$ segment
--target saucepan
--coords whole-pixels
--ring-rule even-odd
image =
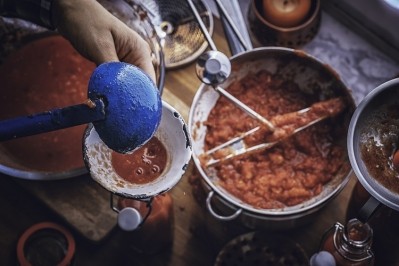
[[[362,185],[369,193],[371,196],[368,202],[362,207],[363,211],[359,214],[363,220],[368,220],[380,203],[381,203],[399,212],[399,182],[396,165],[393,159],[394,155],[398,148],[399,142],[399,79],[397,78],[382,84],[370,92],[361,102],[356,109],[350,123],[347,142],[350,161],[355,174]]]
[[[221,96],[210,86],[202,84],[195,95],[189,116],[189,129],[192,135],[193,145],[193,159],[202,177],[204,187],[208,194],[206,205],[210,213],[219,220],[231,220],[238,219],[248,227],[263,227],[273,229],[286,229],[298,226],[310,221],[318,212],[324,206],[340,192],[346,184],[352,171],[347,153],[343,155],[341,167],[332,180],[325,184],[320,194],[304,202],[294,206],[272,209],[264,209],[253,206],[244,202],[219,185],[219,178],[213,169],[204,166],[201,158],[205,150],[205,137],[207,133],[206,122],[211,111]],[[347,107],[334,122],[343,129],[342,134],[335,136],[334,142],[340,144],[346,152],[346,135],[350,119],[356,106],[348,89],[333,69],[316,58],[302,51],[280,47],[261,47],[248,51],[242,52],[231,57],[232,73],[224,83],[219,86],[226,89],[232,84],[250,74],[263,70],[267,71],[283,80],[288,80],[297,84],[301,93],[319,101],[336,97],[343,97],[347,103]]]

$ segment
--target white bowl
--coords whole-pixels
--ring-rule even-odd
[[[123,197],[139,199],[149,198],[165,192],[171,189],[178,183],[185,171],[191,158],[192,149],[190,137],[188,133],[186,124],[180,114],[171,106],[167,103],[163,101],[162,116],[160,125],[154,136],[162,142],[166,149],[168,156],[167,166],[161,176],[151,182],[144,184],[135,184],[127,181],[121,177],[115,172],[111,162],[112,150],[103,143],[92,125],[87,128],[83,142],[84,158],[87,167],[93,179],[106,189],[111,192]]]

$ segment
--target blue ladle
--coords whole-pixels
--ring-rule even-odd
[[[143,145],[153,136],[160,123],[162,111],[162,102],[159,92],[151,78],[140,69],[130,64],[119,62],[108,62],[97,67],[92,74],[88,86],[88,99],[87,103],[75,105],[35,114],[0,121],[0,141],[4,141],[37,134],[48,132],[92,122],[102,141],[111,149],[121,153],[131,152]]]

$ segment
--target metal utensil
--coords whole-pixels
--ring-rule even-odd
[[[258,126],[241,134],[234,138],[207,151],[204,155],[209,158],[213,154],[219,152],[226,154],[221,158],[211,158],[206,164],[207,167],[212,166],[217,164],[239,156],[242,156],[251,154],[271,148],[282,141],[315,124],[327,118],[335,115],[341,112],[344,108],[345,104],[342,98],[334,98],[329,100],[318,102],[309,107],[302,109],[298,111],[275,116],[271,120],[278,128],[282,128],[284,126],[290,125],[298,121],[303,122],[295,128],[283,133],[284,134],[273,141],[267,142],[252,146],[247,145],[244,140],[247,136],[251,135],[260,130],[262,127]],[[319,111],[322,107],[326,110],[323,112]],[[222,152],[226,149],[226,153]]]
[[[231,72],[231,63],[227,56],[221,52],[217,50],[217,48],[205,26],[195,6],[191,0],[187,0],[188,3],[193,12],[208,43],[211,49],[199,57],[196,67],[196,72],[199,79],[204,83],[212,86],[220,94],[225,97],[242,110],[265,125],[271,130],[274,131],[275,129],[274,125],[268,120],[249,107],[218,85],[223,83],[227,79]],[[242,45],[246,47],[242,37],[232,22],[231,18],[228,15],[226,11],[224,16],[229,17],[228,21],[230,22],[235,34],[243,42]],[[221,6],[221,3],[217,4]]]
[[[283,137],[275,141],[263,143],[256,145],[248,147],[244,141],[242,136],[237,139],[239,140],[227,146],[235,146],[239,149],[229,149],[231,153],[222,158],[218,159],[213,159],[213,158],[206,163],[207,167],[216,165],[217,164],[235,158],[239,156],[249,155],[253,153],[261,151],[272,148],[274,146],[284,140],[311,126],[327,118],[327,116],[322,117],[318,118],[307,124],[301,127],[297,128],[290,133]],[[250,129],[251,133],[246,132],[244,135],[248,136],[256,131],[255,128],[251,130]]]

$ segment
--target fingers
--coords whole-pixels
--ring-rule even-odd
[[[60,34],[67,38],[73,45],[77,51],[97,65],[107,62],[114,61],[121,61],[135,65],[145,71],[156,84],[156,75],[152,61],[151,50],[147,42],[136,32],[130,28],[124,23],[109,12],[102,5],[96,1],[68,0],[54,1],[55,5],[53,9],[53,18]]]
[[[139,41],[136,40],[135,45],[132,46],[130,50],[128,47],[129,52],[123,58],[124,61],[135,65],[140,68],[150,76],[150,77],[154,82],[156,85],[156,72],[155,74],[154,66],[152,60],[152,53],[148,43],[143,40]]]

